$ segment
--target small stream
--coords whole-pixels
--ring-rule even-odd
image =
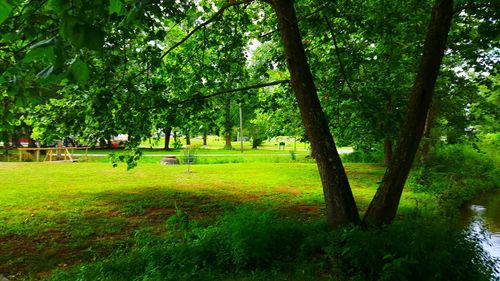
[[[471,202],[464,211],[465,218],[468,218],[468,227],[475,233],[485,234],[485,238],[482,244],[485,250],[493,257],[500,260],[500,190],[497,191],[485,193]],[[500,280],[500,262],[496,263],[497,272],[493,280]]]

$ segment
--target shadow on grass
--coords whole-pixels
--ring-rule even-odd
[[[23,221],[7,225],[6,235],[0,237],[0,274],[14,280],[22,278],[40,278],[48,275],[52,270],[104,258],[117,249],[130,247],[133,242],[134,232],[143,231],[156,235],[164,235],[167,231],[165,221],[174,214],[177,208],[187,213],[190,220],[195,221],[200,225],[209,225],[226,212],[234,211],[237,207],[245,205],[257,210],[275,209],[284,216],[293,217],[301,220],[310,217],[320,217],[322,213],[320,206],[312,206],[297,202],[291,202],[289,194],[282,195],[278,192],[270,194],[248,193],[235,195],[226,192],[204,191],[182,191],[166,188],[143,188],[136,190],[129,190],[122,192],[109,191],[89,194],[81,193],[77,196],[61,199],[60,207],[53,211],[33,210],[32,215]]]

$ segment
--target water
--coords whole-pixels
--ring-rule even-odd
[[[494,192],[490,192],[483,195],[471,202],[466,211],[468,217],[470,218],[469,227],[474,233],[480,233],[485,234],[485,238],[482,244],[484,249],[493,257],[500,261],[500,192],[499,190]],[[493,280],[500,280],[500,262],[496,264],[497,273]]]

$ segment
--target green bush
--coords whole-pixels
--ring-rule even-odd
[[[293,264],[292,262],[297,256],[299,246],[305,235],[300,225],[279,219],[276,214],[269,212],[259,212],[241,208],[238,212],[226,215],[213,225],[206,228],[179,226],[178,221],[185,221],[183,212],[179,211],[167,221],[169,231],[167,236],[160,238],[144,233],[136,233],[136,246],[129,252],[117,252],[108,259],[67,271],[57,271],[50,280],[189,280],[219,280],[222,274],[237,273],[282,268]]]
[[[429,156],[428,162],[418,167],[413,170],[408,181],[408,186],[413,189],[433,194],[437,197],[442,208],[445,213],[450,213],[454,212],[464,203],[472,199],[480,193],[486,190],[500,187],[500,175],[499,170],[495,165],[494,156],[479,152],[471,147],[463,144],[458,145],[448,145],[436,148]]]
[[[331,230],[323,223],[300,224],[286,220],[269,211],[263,212],[243,208],[233,213],[228,213],[211,226],[203,228],[189,222],[187,214],[178,209],[166,223],[168,234],[161,237],[144,232],[135,232],[135,246],[130,250],[118,250],[110,258],[67,270],[58,270],[51,276],[51,280],[317,280],[325,277],[348,281],[361,280],[365,281],[378,280],[489,280],[493,271],[493,262],[480,246],[480,238],[452,226],[449,222],[433,217],[416,216],[381,228],[367,230],[354,226]],[[308,276],[304,276],[305,268]]]
[[[351,153],[346,154],[342,154],[341,157],[342,161],[346,163],[382,163],[384,158],[383,152],[381,151],[365,151],[359,150],[361,151],[355,151]]]
[[[323,263],[330,265],[334,276],[341,280],[361,280],[365,281],[378,280],[486,280],[490,280],[493,269],[494,263],[480,246],[480,237],[474,236],[452,226],[448,222],[434,217],[424,218],[420,217],[402,221],[398,221],[393,224],[379,229],[365,230],[359,227],[349,227],[328,232],[324,231],[317,232],[309,236],[303,248],[309,255],[320,252],[323,258]]]

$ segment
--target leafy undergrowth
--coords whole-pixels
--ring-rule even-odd
[[[498,154],[481,152],[465,144],[457,144],[438,147],[431,152],[428,162],[414,169],[410,177],[408,185],[414,191],[418,191],[433,195],[437,198],[441,209],[447,216],[451,215],[455,212],[466,202],[472,199],[482,192],[500,187],[500,171],[498,167]]]
[[[284,219],[270,211],[262,212],[241,208],[226,214],[208,227],[193,225],[184,211],[178,209],[164,224],[168,231],[161,235],[155,235],[142,231],[135,232],[133,247],[115,251],[112,255],[89,264],[76,266],[68,270],[58,270],[48,280],[323,280],[490,280],[493,263],[478,245],[477,237],[470,238],[462,231],[437,218],[414,217],[380,229],[367,231],[354,227],[332,230],[320,223],[310,223],[306,224]]]

